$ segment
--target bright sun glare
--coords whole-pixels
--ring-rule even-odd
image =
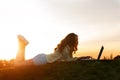
[[[0,45],[1,43],[0,48],[0,59],[5,59],[9,60],[16,57],[17,52],[18,48],[18,42],[17,35],[20,34],[24,36],[29,42],[29,43],[26,47],[26,59],[27,59],[31,58],[40,53],[43,53],[48,54],[53,52],[54,50],[54,49],[61,40],[62,39],[70,32],[66,30],[66,32],[59,33],[55,34],[57,33],[53,30],[54,31],[47,31],[47,30],[42,32],[43,28],[44,30],[44,26],[41,31],[39,28],[40,32],[38,33],[39,32],[30,33],[29,31],[30,31],[34,28],[29,28],[29,30],[28,30],[27,26],[26,28],[25,26],[23,30],[23,28],[19,29],[19,28],[14,29],[15,31],[15,32],[13,31],[10,33],[5,34],[5,33],[3,29],[5,28],[0,28],[2,29],[1,32],[2,34],[0,36],[2,37],[1,40]],[[39,29],[36,27],[34,27],[35,31],[37,31]],[[55,27],[53,26],[49,28],[55,29]],[[20,31],[21,29],[21,33]],[[9,32],[8,30],[7,32]],[[3,35],[4,33],[4,37]],[[46,29],[46,26],[45,28]],[[29,32],[26,32],[27,31]],[[17,33],[18,32],[20,33]]]

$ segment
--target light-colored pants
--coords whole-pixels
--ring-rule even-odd
[[[46,54],[43,53],[41,54],[36,55],[33,59],[34,64],[37,65],[46,64],[47,62],[46,58]]]

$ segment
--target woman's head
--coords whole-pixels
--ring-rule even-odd
[[[67,44],[70,48],[71,52],[76,51],[77,51],[78,41],[78,35],[74,33],[69,33],[60,43],[60,45],[59,43],[56,49],[60,49],[59,50],[61,53],[65,46],[66,48]]]

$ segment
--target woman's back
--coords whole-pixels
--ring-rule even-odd
[[[61,60],[65,60],[67,57],[68,55],[69,57],[69,50],[70,50],[69,46],[67,46],[63,49],[62,53],[58,51],[60,50],[56,49],[54,52],[54,53],[46,55],[47,62],[51,63],[57,61]]]

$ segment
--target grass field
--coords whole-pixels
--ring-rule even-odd
[[[4,67],[6,68],[2,67],[0,70],[0,80],[120,80],[120,61],[116,60],[103,60],[99,61],[91,60],[85,60],[87,61],[82,61],[66,62],[60,62],[49,64],[38,66],[32,66],[16,67]]]

